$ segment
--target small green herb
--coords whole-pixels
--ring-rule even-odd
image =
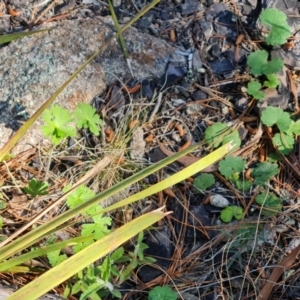
[[[290,127],[292,123],[292,121],[289,114],[281,109],[280,108],[268,106],[265,110],[262,111],[262,114],[261,119],[264,124],[270,127],[276,124],[279,130],[284,132],[285,131],[289,130]]]
[[[281,155],[275,152],[271,152],[267,157],[267,161],[271,163],[273,163],[280,162],[282,159],[282,157],[280,156]]]
[[[79,103],[76,108],[74,112],[74,115],[77,119],[77,124],[78,128],[88,128],[91,132],[97,136],[99,135],[99,128],[103,123],[99,116],[96,112],[95,108],[94,108],[90,105],[86,103]]]
[[[279,84],[280,83],[278,77],[274,74],[269,74],[268,76],[267,74],[267,79],[269,80],[265,81],[264,80],[264,85],[269,88],[276,88]]]
[[[256,168],[254,168],[251,174],[255,179],[255,183],[260,185],[264,184],[270,180],[274,175],[278,174],[279,170],[278,166],[277,164],[273,164],[269,162],[262,162],[258,164]]]
[[[276,215],[277,213],[281,211],[282,207],[282,203],[281,199],[275,196],[274,194],[270,193],[263,192],[256,196],[255,200],[257,204],[258,204],[263,207],[262,211],[264,215],[268,215],[268,216],[272,215]]]
[[[278,57],[268,60],[269,56],[268,52],[264,50],[257,50],[249,55],[247,58],[247,64],[250,68],[253,75],[258,76],[264,75],[268,78],[264,82],[264,86],[268,88],[276,88],[279,84],[279,80],[275,74],[273,74],[283,69],[284,61]],[[261,14],[259,18],[262,23],[270,27],[270,31],[266,39],[266,43],[270,45],[277,45],[284,44],[287,38],[291,35],[291,31],[289,26],[286,21],[287,17],[284,13],[279,11],[276,9],[265,9]],[[247,87],[247,93],[255,98],[255,99],[262,100],[265,98],[265,93],[261,90],[262,86],[261,83],[256,80],[252,80]]]
[[[96,205],[86,211],[87,214],[92,217],[93,222],[84,224],[82,226],[81,232],[81,236],[85,236],[94,235],[94,240],[98,240],[105,236],[105,235],[111,231],[107,228],[111,226],[112,220],[110,217],[104,217],[102,213],[98,213],[103,209],[100,205]],[[92,239],[91,241],[79,243],[74,246],[73,248],[75,253],[77,253],[88,246],[93,243]]]
[[[238,148],[240,146],[241,142],[238,131],[237,130],[233,130],[225,124],[224,124],[220,122],[217,122],[207,128],[205,132],[204,138],[205,140],[211,147],[216,148],[220,145],[222,144],[223,145],[232,141],[235,146],[234,149]]]
[[[89,199],[95,196],[95,193],[90,189],[83,185],[81,185],[72,192],[67,198],[66,202],[69,208],[73,208],[83,203]]]
[[[66,254],[60,254],[60,251],[62,250],[57,250],[49,253],[47,253],[47,257],[52,267],[54,267],[63,261],[67,259],[67,258]]]
[[[285,44],[287,37],[288,39],[291,35],[291,30],[286,20],[287,20],[287,16],[281,11],[275,8],[268,8],[270,9],[266,9],[261,13],[259,18],[261,22],[269,27],[270,27],[270,31],[267,37],[266,38],[266,43],[273,46],[278,45]]]
[[[257,80],[252,80],[252,81],[248,83],[247,88],[247,93],[255,98],[255,99],[262,100],[265,98],[265,93],[260,90],[262,86],[261,85]]]
[[[70,113],[65,109],[57,105],[53,105],[50,109],[46,110],[45,111],[42,117],[45,123],[41,128],[43,132],[46,137],[50,137],[54,145],[58,145],[65,137],[73,137],[76,135],[76,131],[75,127],[69,124],[74,121]]]
[[[220,217],[223,222],[228,223],[232,220],[233,217],[238,220],[241,220],[243,217],[244,213],[242,208],[238,206],[229,206],[225,208],[221,211],[221,213]]]
[[[219,170],[222,175],[226,178],[230,180],[233,179],[233,180],[237,180],[238,178],[238,173],[241,173],[245,169],[246,163],[241,157],[227,156],[227,157],[220,161],[219,164]],[[236,174],[237,172],[237,176],[235,176]]]
[[[247,62],[248,66],[251,68],[251,73],[254,75],[267,75],[278,72],[278,71],[282,70],[284,63],[282,59],[280,58],[275,58],[269,61],[268,60],[268,55],[267,51],[263,50],[257,50],[249,55],[247,58]]]
[[[250,190],[251,186],[252,186],[252,182],[248,180],[241,180],[239,179],[235,181],[235,184],[238,189],[245,192]]]
[[[295,142],[293,137],[282,132],[280,133],[276,133],[272,139],[273,143],[278,149],[282,154],[287,155],[293,151],[294,143]]]
[[[48,194],[47,190],[49,186],[48,183],[39,181],[34,178],[28,182],[28,187],[24,187],[24,191],[28,194],[29,194],[34,198],[39,195],[44,195]]]
[[[291,119],[289,114],[281,109],[276,107],[267,107],[262,113],[261,119],[264,124],[268,126],[272,126],[276,124],[280,132],[275,134],[272,139],[273,143],[282,154],[286,155],[290,153],[293,149],[294,143],[294,139],[293,134],[300,133],[300,121],[295,122]]]
[[[2,210],[6,208],[7,206],[6,202],[2,200],[0,200],[0,210]]]
[[[148,300],[175,300],[177,299],[177,295],[169,286],[165,286],[159,287],[161,286],[157,286],[149,292],[148,296]]]
[[[300,135],[300,120],[297,121],[293,123],[291,128],[292,132],[296,135]]]
[[[203,173],[195,178],[193,184],[197,189],[201,190],[205,190],[210,187],[215,183],[215,179],[213,175],[211,174]]]

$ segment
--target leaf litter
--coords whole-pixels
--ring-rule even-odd
[[[192,15],[195,7],[187,1],[181,5],[181,22],[174,22],[176,8],[163,2],[141,26],[169,41],[173,29],[176,43],[187,60],[186,66],[177,66],[170,63],[163,78],[138,82],[140,89],[121,89],[119,84],[112,85],[107,93],[99,96],[96,108],[103,118],[104,124],[112,133],[113,138],[105,139],[102,132],[98,137],[99,119],[95,120],[94,130],[86,130],[86,124],[92,120],[82,119],[82,144],[78,143],[70,126],[65,126],[63,132],[56,132],[55,144],[66,133],[72,136],[67,145],[59,145],[50,158],[44,148],[38,153],[28,152],[27,156],[20,155],[10,161],[7,167],[13,172],[13,178],[30,180],[33,175],[42,180],[45,174],[50,173],[49,182],[51,186],[50,202],[56,197],[54,191],[60,191],[66,182],[71,182],[81,174],[81,169],[93,164],[98,148],[107,153],[114,153],[117,163],[101,174],[101,186],[98,180],[93,179],[89,186],[96,192],[115,183],[142,168],[148,163],[173,154],[186,144],[204,140],[208,143],[160,173],[146,179],[148,184],[179,170],[183,166],[189,166],[213,149],[233,138],[244,152],[236,152],[245,162],[230,161],[229,156],[227,165],[214,165],[204,170],[211,175],[201,187],[200,192],[193,188],[198,176],[171,188],[172,194],[164,192],[147,199],[134,209],[135,216],[150,207],[155,207],[157,202],[164,203],[174,212],[172,222],[164,226],[165,253],[159,253],[161,266],[169,275],[159,271],[152,278],[131,286],[125,296],[132,297],[134,290],[154,287],[161,283],[172,284],[191,295],[200,295],[205,299],[211,299],[213,294],[226,295],[226,289],[232,289],[234,293],[247,299],[266,299],[286,294],[293,298],[289,282],[296,284],[300,282],[296,271],[281,284],[276,284],[283,271],[293,267],[299,252],[299,245],[284,258],[284,249],[290,234],[298,231],[297,226],[285,232],[278,231],[272,235],[277,244],[265,242],[262,237],[265,224],[272,224],[276,227],[286,223],[285,216],[298,221],[299,181],[292,174],[299,163],[298,150],[289,136],[283,137],[295,121],[294,133],[298,134],[298,120],[289,118],[296,104],[290,99],[287,104],[280,103],[287,111],[274,107],[257,111],[256,104],[250,96],[259,99],[265,98],[260,82],[269,88],[275,88],[280,80],[272,75],[282,68],[282,61],[265,50],[249,55],[257,47],[252,30],[246,31],[245,22],[239,23],[238,30],[246,32],[238,54],[234,40],[238,38],[238,31],[230,26],[234,11],[243,21],[244,15],[237,5],[218,3],[200,5],[198,13]],[[260,20],[268,29],[267,41],[272,45],[278,42],[277,36],[281,36],[284,41],[292,35],[283,16],[276,20],[269,15],[262,14]],[[285,156],[283,145],[294,151],[291,157],[286,155],[285,160],[295,159],[288,165],[266,161],[271,150]],[[238,173],[242,184],[246,177],[255,184],[267,185],[263,190],[252,184],[249,190],[240,190],[230,176]],[[4,225],[9,220],[27,222],[30,218],[24,220],[23,216],[31,211],[27,209],[10,210],[10,215],[5,216]],[[266,76],[263,81],[245,81],[243,76],[246,59],[254,76]],[[228,201],[227,211],[209,199],[213,196],[221,196]],[[137,115],[140,120],[136,135],[130,135],[128,125]],[[15,189],[5,190],[4,201],[11,197],[22,195],[22,191]],[[119,17],[121,21],[132,8],[129,4],[121,4]],[[1,166],[4,184],[8,184],[13,179],[5,173],[6,166]],[[161,89],[163,99],[159,104],[155,97],[157,87]],[[242,110],[238,106],[242,98],[246,98],[246,104]],[[55,130],[55,123],[49,114],[47,120]],[[46,196],[38,210],[45,206],[49,200]],[[44,220],[57,213],[55,208]],[[204,93],[195,83],[207,88]],[[275,136],[275,148],[269,135]],[[276,100],[267,98],[269,106]],[[12,228],[1,233],[8,236]],[[149,235],[158,234],[158,230],[150,231]],[[260,118],[266,126],[261,130]],[[141,187],[133,185],[132,190],[136,191]],[[156,113],[149,119],[155,105]],[[145,135],[154,137],[146,142]],[[116,216],[123,223],[126,211],[120,219]],[[248,86],[248,95],[242,91]],[[277,24],[283,25],[279,33]],[[244,208],[241,197],[249,209]],[[144,243],[150,242],[146,235]],[[267,126],[276,132],[269,132]],[[121,160],[125,152],[125,162]],[[248,178],[247,170],[252,170]],[[230,133],[224,138],[227,129]],[[297,73],[293,78],[297,82]]]

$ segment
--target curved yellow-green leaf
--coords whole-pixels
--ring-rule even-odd
[[[154,194],[167,188],[175,184],[176,184],[210,166],[219,160],[226,155],[233,149],[234,145],[229,143],[222,146],[218,149],[209,154],[208,155],[182,170],[162,181],[128,198],[106,208],[100,211],[101,213],[113,210],[124,206]]]
[[[81,236],[60,242],[50,245],[42,247],[37,248],[37,249],[13,258],[7,261],[0,264],[0,272],[5,272],[3,271],[11,272],[15,272],[10,268],[12,268],[32,259],[42,256],[54,251],[63,249],[67,247],[77,245],[75,244],[87,241],[94,241],[94,235],[92,234],[88,236]],[[26,273],[27,271],[28,273],[28,267],[27,269]]]
[[[0,261],[2,261],[25,249],[44,236],[56,231],[60,226],[75,216],[85,211],[94,205],[102,201],[140,180],[153,173],[186,154],[201,145],[199,143],[195,145],[171,156],[135,174],[83,203],[70,210],[69,210],[46,223],[32,230],[11,243],[5,246],[0,249]],[[102,210],[99,213],[107,212],[144,198],[157,192],[162,190],[195,174],[219,160],[228,153],[232,149],[232,145],[229,143],[221,147],[195,163],[174,175],[163,181],[141,192]]]
[[[45,273],[8,297],[7,300],[21,300],[19,299],[33,300],[37,299],[46,293],[50,290],[66,280],[97,260],[101,258],[117,248],[125,242],[164,217],[171,212],[164,213],[162,212],[163,208],[160,208],[137,218],[128,223],[89,246],[78,253],[72,256],[55,267]]]

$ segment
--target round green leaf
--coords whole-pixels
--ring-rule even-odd
[[[203,173],[195,178],[193,185],[200,190],[205,190],[211,186],[215,183],[215,179],[213,175],[211,174]]]
[[[280,45],[285,43],[287,38],[291,36],[291,30],[286,20],[287,20],[287,16],[281,11],[275,8],[268,8],[270,9],[266,9],[261,13],[259,18],[261,22],[269,27],[270,27],[270,31],[266,39],[267,44],[272,45]]]

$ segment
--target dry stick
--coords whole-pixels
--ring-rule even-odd
[[[162,92],[160,92],[157,99],[157,102],[149,118],[148,123],[151,123],[153,120],[161,104],[162,100]]]
[[[58,199],[48,207],[38,214],[27,224],[13,234],[8,238],[1,243],[0,244],[0,248],[4,246],[14,239],[15,238],[40,219],[48,212],[63,201],[64,200],[77,188],[82,184],[88,181],[98,174],[100,170],[104,169],[107,166],[112,162],[113,158],[113,156],[107,156],[102,159],[77,182],[70,190],[61,197]]]
[[[216,91],[212,92],[210,88],[205,87],[199,84],[195,83],[196,88],[197,87],[208,94],[210,97],[214,97],[217,100],[225,104],[226,105],[230,106],[228,107],[233,107],[234,109],[234,105],[229,101],[217,95],[217,93],[222,94],[222,93]]]
[[[41,14],[34,22],[35,25],[49,10],[57,3],[57,0],[54,0]]]

